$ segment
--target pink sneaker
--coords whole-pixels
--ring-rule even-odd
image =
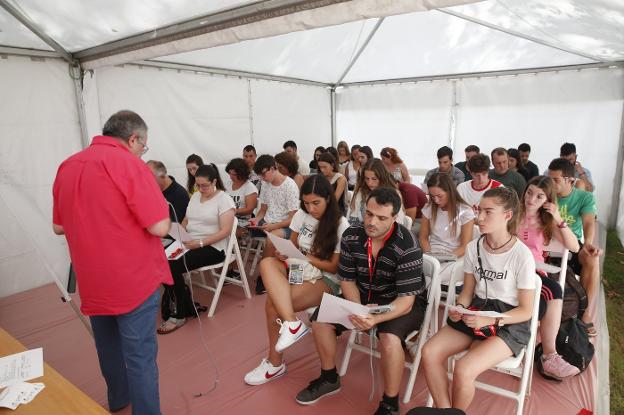
[[[580,371],[577,367],[570,364],[563,359],[562,356],[556,353],[548,355],[542,355],[541,359],[544,373],[545,374],[551,377],[561,380],[568,377],[574,376],[580,373]]]

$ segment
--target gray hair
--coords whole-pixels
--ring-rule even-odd
[[[152,160],[148,160],[147,163],[151,168],[156,175],[159,176],[163,177],[167,176],[167,170],[164,164],[160,161]]]
[[[110,117],[103,127],[103,135],[121,139],[127,142],[131,135],[135,134],[142,138],[146,139],[147,130],[147,126],[144,120],[139,115],[132,111],[126,110],[121,110]]]

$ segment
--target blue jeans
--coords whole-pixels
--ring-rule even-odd
[[[132,403],[132,415],[160,415],[158,372],[156,360],[158,348],[156,334],[156,316],[158,311],[160,294],[157,288],[143,303],[133,310],[125,314],[105,316],[91,316],[90,319],[94,335],[101,370],[106,382],[108,390],[108,402],[110,410],[118,410]]]

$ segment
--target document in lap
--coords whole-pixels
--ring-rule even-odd
[[[290,259],[297,259],[307,261],[307,257],[288,239],[281,238],[269,233],[266,234],[275,247],[280,253]]]
[[[499,318],[510,317],[504,314],[493,311],[471,310],[458,306],[451,305],[447,305],[448,311],[455,311],[467,315],[471,315],[485,317],[495,318]]]
[[[349,315],[358,315],[363,316],[371,314],[387,312],[392,310],[392,305],[370,307],[328,294],[324,293],[321,302],[317,319],[318,322],[322,322],[340,324],[349,329],[354,329],[355,327],[349,319]]]

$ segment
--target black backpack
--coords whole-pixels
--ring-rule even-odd
[[[566,273],[565,286],[563,302],[563,307],[561,320],[562,322],[568,319],[573,318],[582,319],[584,313],[588,305],[588,297],[585,289],[577,279],[572,269],[568,266]],[[548,273],[549,277],[558,281],[559,274]]]
[[[558,353],[562,356],[565,361],[578,368],[582,372],[588,367],[595,353],[594,345],[589,340],[586,329],[586,326],[580,319],[572,317],[562,321],[556,340],[556,348]],[[540,374],[546,378],[552,380],[557,380],[544,374],[541,359],[543,352],[541,343],[536,347],[535,358],[536,366]]]

